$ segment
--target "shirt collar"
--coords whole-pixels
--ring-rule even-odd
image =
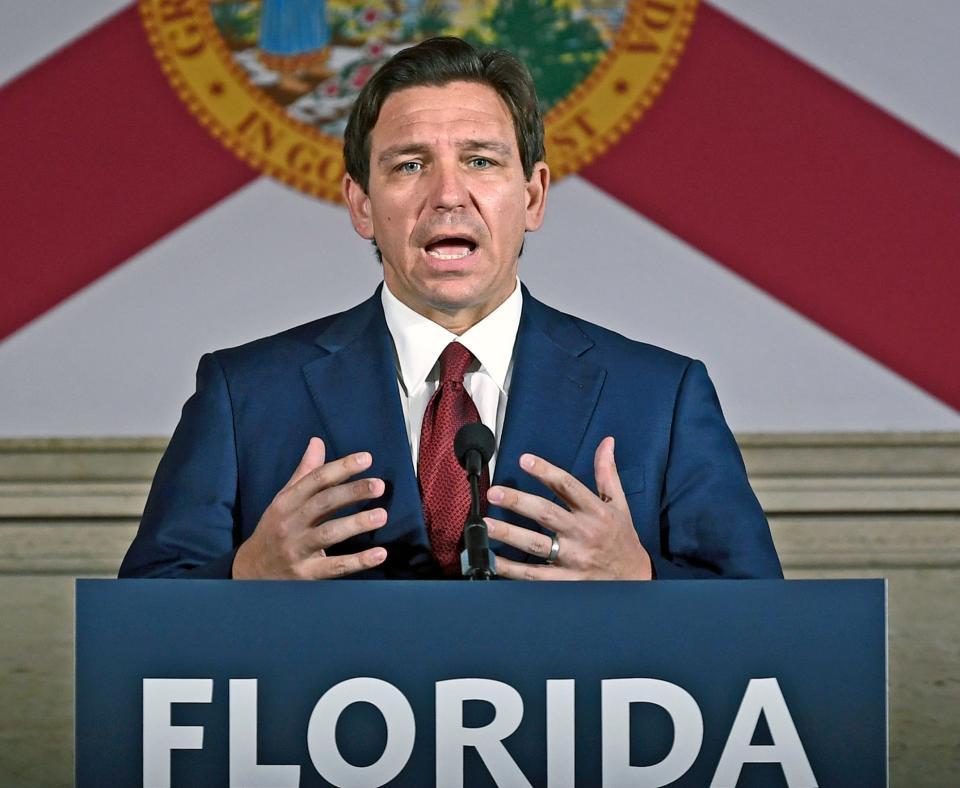
[[[384,283],[381,296],[385,319],[395,346],[401,382],[408,396],[424,384],[443,350],[452,341],[459,341],[476,357],[482,368],[504,393],[522,310],[522,290],[518,281],[511,295],[489,315],[458,337],[441,326],[416,312],[399,300]]]

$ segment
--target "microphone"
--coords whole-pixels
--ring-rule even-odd
[[[464,528],[464,548],[461,554],[461,574],[472,580],[485,580],[495,577],[495,556],[490,548],[487,528],[481,516],[480,479],[483,469],[492,457],[495,450],[495,438],[492,432],[480,422],[466,424],[458,430],[454,442],[454,452],[460,464],[467,473],[471,491],[471,507]]]
[[[454,451],[460,465],[467,471],[468,475],[480,476],[483,468],[491,459],[495,450],[495,438],[491,430],[480,422],[472,422],[461,427],[456,434],[454,442]]]

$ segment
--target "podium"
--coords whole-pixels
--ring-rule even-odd
[[[752,786],[885,786],[887,779],[885,581],[693,581],[560,583],[384,581],[277,582],[192,580],[78,580],[76,591],[76,773],[78,786],[439,786]]]

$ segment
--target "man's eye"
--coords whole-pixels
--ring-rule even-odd
[[[470,164],[473,168],[480,169],[485,169],[489,168],[493,166],[493,162],[491,160],[481,157],[477,157],[470,160]]]
[[[400,172],[407,173],[414,173],[419,172],[423,165],[419,162],[413,161],[408,161],[402,163],[398,168]]]

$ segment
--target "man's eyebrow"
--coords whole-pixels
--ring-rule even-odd
[[[428,146],[415,143],[407,143],[405,144],[398,144],[387,148],[378,156],[378,162],[383,163],[398,157],[410,155],[421,155],[428,152]]]
[[[507,144],[498,140],[471,139],[458,142],[458,147],[464,150],[473,151],[481,150],[494,152],[504,156],[509,156],[512,151],[511,147]]]
[[[481,139],[467,139],[456,142],[457,147],[464,151],[489,151],[507,157],[513,152],[509,145],[499,140]],[[403,143],[387,147],[378,157],[378,163],[382,164],[399,157],[414,155],[422,156],[430,153],[430,146],[419,143]]]

